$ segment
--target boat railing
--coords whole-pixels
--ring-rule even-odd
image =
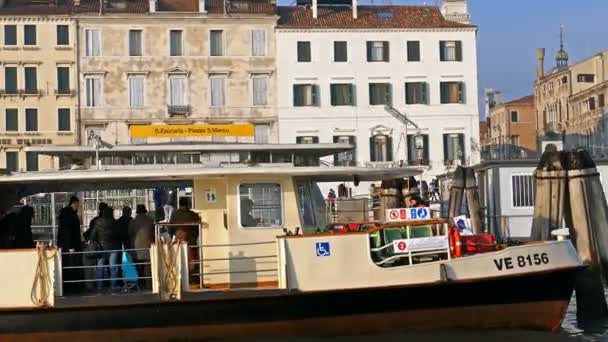
[[[61,273],[56,276],[56,282],[62,289],[56,293],[60,295],[74,293],[80,293],[84,290],[88,292],[99,292],[103,293],[108,291],[125,293],[151,290],[152,278],[151,273],[150,248],[136,249],[121,248],[113,250],[80,251],[74,252],[62,252]],[[110,287],[106,286],[109,281]]]

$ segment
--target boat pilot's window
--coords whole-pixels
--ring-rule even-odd
[[[281,185],[273,183],[247,183],[239,185],[240,227],[251,228],[268,228],[282,226],[283,222],[282,198]]]

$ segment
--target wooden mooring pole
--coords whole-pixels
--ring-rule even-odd
[[[475,234],[479,234],[484,231],[481,219],[481,214],[478,190],[475,174],[473,169],[469,167],[464,167],[458,166],[454,172],[453,181],[450,192],[448,211],[448,216],[451,221],[455,217],[460,215],[462,206],[463,197],[466,197],[468,210],[472,228]]]
[[[579,274],[575,284],[577,307],[577,318],[579,323],[608,316],[608,308],[606,304],[602,279],[602,263],[600,263],[600,256],[608,253],[597,246],[608,246],[608,209],[597,170],[587,152],[561,152],[554,150],[546,150],[535,172],[536,192],[536,202],[531,236],[533,240],[554,240],[551,231],[561,228],[564,222],[570,228],[571,239],[582,262],[590,267]],[[602,257],[602,262],[608,261]]]

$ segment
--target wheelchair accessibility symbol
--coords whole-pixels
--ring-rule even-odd
[[[330,250],[330,246],[329,242],[317,242],[316,245],[316,256],[324,257],[329,256],[331,255]]]

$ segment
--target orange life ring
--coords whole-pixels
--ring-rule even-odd
[[[450,252],[452,257],[458,257],[462,256],[462,246],[460,233],[458,229],[454,227],[452,227],[449,232],[449,236]]]

